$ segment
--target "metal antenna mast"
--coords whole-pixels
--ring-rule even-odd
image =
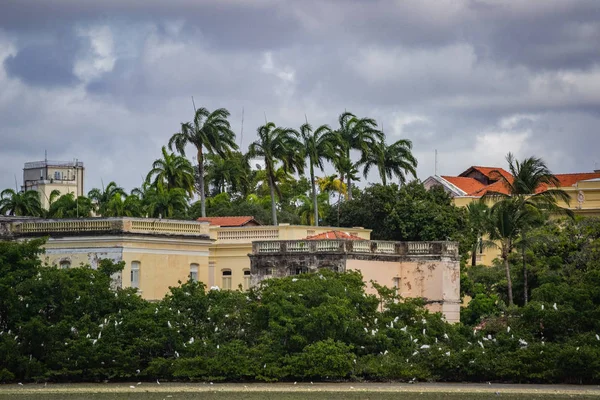
[[[437,176],[438,164],[438,151],[439,150],[435,149],[435,162],[434,171],[434,175]]]

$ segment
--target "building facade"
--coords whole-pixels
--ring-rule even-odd
[[[371,281],[395,289],[400,296],[408,298],[423,298],[430,312],[441,312],[448,322],[458,322],[460,318],[460,270],[458,244],[454,242],[405,242],[371,241],[356,237],[339,239],[329,238],[313,238],[302,240],[274,240],[254,242],[252,254],[250,254],[252,285],[258,284],[264,279],[294,275],[328,269],[339,272],[350,271],[360,271],[366,284],[367,292],[375,294],[376,290],[370,285]]]
[[[472,166],[457,176],[431,176],[424,181],[424,186],[429,189],[435,186],[441,186],[452,198],[456,206],[464,207],[474,201],[478,201],[487,193],[493,192],[509,194],[501,177],[511,182],[513,178],[510,172],[498,167],[492,167]],[[569,196],[570,200],[568,204],[562,201],[558,201],[558,206],[564,208],[572,210],[576,215],[589,216],[600,216],[600,169],[593,172],[582,173],[560,174],[555,175],[559,182],[559,188],[565,191]],[[478,263],[491,265],[492,261],[500,256],[499,248],[482,248],[476,256]]]
[[[23,171],[23,182],[22,191],[35,190],[39,192],[42,207],[46,209],[49,207],[49,201],[50,195],[53,190],[58,190],[61,195],[69,193],[73,193],[76,197],[85,195],[84,190],[84,167],[83,162],[77,161],[51,161],[45,160],[25,163]]]

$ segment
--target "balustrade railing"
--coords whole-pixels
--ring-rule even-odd
[[[415,256],[437,255],[446,256],[458,256],[458,247],[456,242],[403,242],[381,241],[358,240],[354,241],[350,240],[341,240],[327,239],[325,240],[302,240],[258,241],[253,242],[253,254],[275,253],[282,254],[315,253],[350,253]]]
[[[260,240],[277,239],[279,238],[279,232],[278,228],[269,227],[267,228],[262,228],[258,227],[254,228],[247,227],[241,228],[220,228],[219,226],[217,233],[217,240],[222,241],[247,241],[250,239]]]

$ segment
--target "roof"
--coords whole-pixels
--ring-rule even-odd
[[[503,181],[498,181],[486,186],[484,186],[478,190],[468,193],[467,196],[480,197],[490,192],[495,193],[500,193],[508,195],[509,193],[508,189]]]
[[[256,225],[260,225],[254,218],[253,216],[225,216],[223,217],[202,217],[197,219],[197,221],[202,222],[209,222],[210,225],[225,227],[239,227],[244,226],[252,222]]]
[[[485,187],[482,183],[473,178],[464,177],[440,176],[445,180],[456,186],[467,194],[481,189]]]
[[[586,180],[596,179],[600,178],[600,172],[593,172],[589,173],[583,173],[561,174],[557,174],[555,175],[560,182],[560,187],[565,187],[574,186],[578,182]]]
[[[306,237],[306,240],[321,240],[331,239],[354,240],[366,240],[355,235],[340,231],[333,230],[326,232]]]
[[[512,175],[507,171],[502,168],[498,167],[472,166],[458,176],[464,176],[468,174],[471,170],[475,170],[479,172],[488,178],[492,180],[498,180],[498,176],[495,175],[498,173],[507,179],[512,178]]]

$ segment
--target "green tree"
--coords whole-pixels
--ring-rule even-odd
[[[168,191],[172,189],[183,189],[190,197],[193,193],[194,183],[194,172],[191,163],[184,157],[168,152],[165,146],[162,146],[162,153],[163,157],[154,161],[151,169],[147,175],[146,181],[157,187],[162,187]]]
[[[358,163],[364,165],[363,175],[366,179],[370,170],[373,166],[377,168],[379,174],[383,185],[387,185],[387,178],[392,179],[395,175],[399,180],[400,185],[406,184],[406,176],[409,172],[416,179],[416,173],[417,161],[412,152],[412,141],[405,139],[399,140],[388,146],[383,139],[369,151],[363,154],[363,158]]]
[[[154,186],[147,190],[143,202],[147,215],[153,218],[185,218],[188,207],[188,199],[187,194],[182,188],[176,188],[168,189],[161,185],[158,186]]]
[[[241,152],[232,152],[230,156],[225,158],[217,154],[210,154],[206,156],[206,164],[205,169],[207,182],[214,188],[214,194],[218,194],[227,191],[233,194],[236,193],[241,195],[248,194],[250,190],[250,179],[251,171],[246,157]]]
[[[88,197],[94,204],[98,213],[104,217],[109,216],[106,209],[110,201],[114,201],[115,197],[121,198],[126,196],[125,190],[117,185],[114,181],[111,181],[106,187],[101,189],[95,188],[88,192]]]
[[[21,193],[11,189],[5,189],[0,194],[0,215],[23,216],[43,216],[43,211],[41,205],[39,194],[36,190],[29,190]]]
[[[47,215],[50,218],[84,218],[91,217],[94,207],[92,201],[88,198],[84,196],[75,197],[74,193],[68,193],[63,195],[62,195],[50,204]]]
[[[314,213],[312,220],[315,226],[319,226],[319,210],[317,196],[316,183],[314,169],[316,167],[323,171],[324,167],[324,159],[331,160],[334,156],[334,146],[335,140],[331,130],[328,125],[323,125],[314,130],[310,124],[307,122],[300,127],[300,135],[302,139],[308,162],[310,173],[310,177],[312,200],[313,204],[312,208]]]
[[[383,140],[384,136],[382,132],[377,129],[377,124],[374,119],[368,118],[358,118],[353,114],[349,112],[344,112],[338,117],[339,127],[335,132],[337,140],[336,147],[336,158],[339,160],[336,167],[344,167],[344,172],[338,169],[338,173],[346,177],[347,183],[348,199],[352,200],[352,176],[351,171],[356,169],[356,164],[351,163],[351,150],[357,150],[361,152],[361,159],[366,159],[368,154],[374,149],[378,142]]]
[[[507,277],[507,284],[509,304],[513,305],[512,283],[508,258],[514,247],[515,243],[520,237],[523,248],[523,258],[527,241],[524,236],[531,227],[542,220],[540,213],[545,211],[573,216],[572,211],[558,207],[558,201],[562,200],[569,206],[570,199],[568,194],[560,188],[560,182],[551,172],[541,158],[529,157],[520,162],[510,153],[506,157],[512,178],[507,178],[499,171],[491,171],[503,185],[508,193],[496,192],[488,192],[483,196],[484,201],[490,199],[498,202],[492,207],[493,221],[490,234],[491,240],[500,240],[501,256],[505,266]],[[526,265],[524,261],[524,276],[528,275]],[[527,297],[527,287],[523,293]],[[515,214],[511,216],[506,214],[510,212]]]
[[[277,162],[281,162],[283,171],[287,173],[303,172],[304,164],[304,154],[301,143],[298,140],[298,132],[292,129],[277,127],[273,122],[269,122],[257,129],[258,140],[252,143],[249,147],[248,155],[250,158],[255,157],[260,157],[264,158],[268,185],[270,192],[273,225],[277,225],[277,210],[275,198],[275,191],[281,198],[281,193],[276,183]]]
[[[174,134],[169,141],[169,149],[175,147],[184,156],[186,145],[191,144],[196,148],[198,165],[199,189],[202,217],[206,216],[204,185],[205,172],[204,169],[204,149],[210,154],[217,154],[226,159],[229,158],[231,151],[238,148],[235,142],[235,134],[231,129],[229,121],[227,119],[230,114],[226,109],[220,108],[210,112],[205,108],[196,109],[193,122],[182,123],[180,132]]]
[[[106,217],[143,217],[144,215],[143,204],[139,197],[133,194],[128,195],[124,198],[121,194],[116,194],[105,204],[103,216]]]
[[[489,224],[489,208],[485,202],[479,201],[475,201],[468,204],[466,208],[470,231],[471,229],[471,266],[475,266],[477,261],[477,252],[482,250],[485,247],[489,244],[483,240],[483,235],[487,232]]]

